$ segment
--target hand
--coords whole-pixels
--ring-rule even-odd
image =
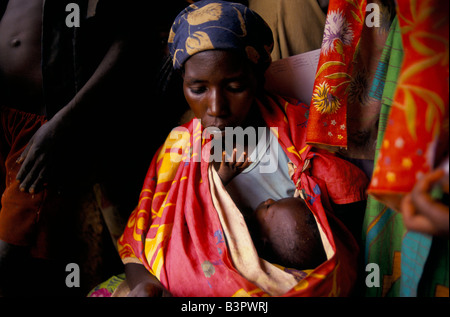
[[[55,156],[58,146],[62,146],[58,140],[63,136],[60,135],[61,125],[60,121],[50,120],[39,129],[31,139],[27,146],[17,161],[18,164],[22,163],[16,178],[20,183],[20,191],[27,191],[32,194],[36,193],[42,190],[44,185],[48,180],[50,167],[55,161]]]
[[[226,185],[236,176],[248,167],[251,163],[247,154],[243,152],[239,159],[236,162],[237,149],[234,149],[232,155],[231,160],[227,161],[226,157],[226,153],[224,150],[222,154],[222,160],[218,172],[219,176],[221,179],[223,184]]]
[[[420,180],[416,184],[411,192],[403,198],[401,205],[401,209],[405,226],[410,230],[438,236],[449,236],[449,207],[439,201],[432,198],[430,192],[434,184],[438,184],[443,185],[443,190],[448,193],[448,176],[446,176],[442,170],[436,170],[427,174]]]
[[[127,297],[171,297],[171,295],[163,286],[159,286],[151,282],[150,282],[144,281],[146,282],[142,282],[135,286],[135,288],[130,291]]]

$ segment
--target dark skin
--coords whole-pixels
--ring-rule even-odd
[[[251,236],[260,257],[283,266],[301,270],[314,268],[326,260],[326,256],[323,249],[317,230],[313,233],[311,221],[307,221],[307,214],[311,214],[305,203],[302,203],[299,198],[286,198],[277,201],[269,199],[261,203],[252,214],[246,217],[250,230]],[[228,160],[224,151],[221,164],[217,172],[222,182],[225,186],[236,176],[248,167],[251,163],[245,153],[242,154],[239,160],[236,160],[236,148],[231,156]]]
[[[249,122],[246,122],[256,96],[258,82],[256,76],[251,70],[249,63],[239,55],[224,51],[204,51],[193,56],[186,62],[183,80],[183,89],[187,101],[196,118],[201,119],[202,126],[206,128],[211,127],[215,127],[222,131],[227,127],[249,126]]]
[[[311,213],[305,203],[298,198],[289,197],[276,201],[272,199],[268,199],[260,204],[256,209],[252,215],[247,216],[247,221],[253,241],[260,257],[283,266],[301,270],[314,268],[326,260],[326,256],[324,252],[316,226],[318,226],[312,223]],[[243,153],[240,160],[236,160],[236,149],[234,149],[233,154],[229,160],[227,160],[224,153],[218,172],[219,177],[225,186],[236,176],[251,164]]]
[[[32,194],[39,192],[50,182],[50,172],[54,172],[56,164],[63,169],[57,172],[64,174],[64,167],[70,170],[71,166],[64,165],[65,156],[80,152],[82,149],[72,147],[69,153],[59,153],[68,137],[90,128],[85,123],[85,118],[100,118],[100,114],[108,110],[107,105],[101,102],[104,96],[110,91],[119,68],[123,65],[126,41],[123,34],[116,34],[115,39],[92,76],[68,104],[64,105],[53,117],[36,132],[17,161],[21,166],[16,178],[20,185],[20,190]],[[41,53],[42,12],[43,0],[9,0],[0,22],[0,105],[39,115],[44,115],[44,104],[42,88]],[[22,262],[16,254],[27,254],[28,249],[10,244],[0,240],[0,262]],[[6,271],[10,276],[12,271]],[[4,272],[0,267],[0,274]],[[59,163],[54,158],[58,157]]]
[[[264,125],[257,116],[249,116],[253,106],[260,82],[257,76],[247,61],[239,55],[223,51],[208,51],[197,54],[189,60],[195,67],[190,67],[188,73],[185,69],[183,80],[183,88],[186,99],[196,118],[201,119],[202,124],[205,128],[212,127],[218,128],[224,137],[226,127],[237,127],[260,126]],[[223,181],[232,176],[224,165],[239,172],[243,170],[250,165],[247,152],[240,153],[238,160],[234,150],[226,160],[226,154],[222,152],[222,161],[214,164]],[[225,64],[224,59],[230,61]]]
[[[2,94],[0,94],[0,104],[24,111],[41,115],[44,111],[42,94],[41,51],[42,1],[10,0],[0,23],[0,80],[2,88]],[[48,178],[49,172],[52,166],[52,156],[64,141],[67,135],[76,133],[83,128],[82,124],[83,120],[87,115],[92,116],[92,112],[97,110],[99,114],[103,110],[99,105],[97,109],[93,109],[92,104],[102,105],[99,101],[102,95],[108,92],[108,86],[123,58],[123,47],[125,43],[123,36],[119,34],[92,76],[68,104],[63,107],[57,114],[37,131],[20,157],[17,162],[22,165],[16,177],[22,191],[26,191],[32,194],[41,191]]]
[[[160,282],[156,277],[149,273],[149,272],[143,265],[134,263],[125,264],[125,271],[127,283],[130,290],[128,297],[170,297],[171,295]]]
[[[227,156],[225,150],[222,154],[222,160],[217,171],[220,178],[224,186],[225,186],[237,175],[246,169],[251,163],[247,154],[244,151],[238,160],[237,158],[237,149],[233,149],[233,152],[230,158],[227,159]]]
[[[97,69],[92,76],[75,97],[50,120],[37,131],[18,160],[22,165],[17,175],[17,179],[21,184],[19,189],[33,193],[42,190],[43,186],[48,179],[48,173],[51,167],[52,157],[52,153],[57,151],[58,147],[64,140],[66,135],[71,134],[82,128],[83,118],[92,110],[91,105],[97,100],[101,99],[101,95],[107,91],[107,85],[105,85],[114,74],[122,57],[122,52],[121,48],[124,43],[122,39],[117,39],[112,45]]]
[[[0,21],[0,85],[1,89],[0,98],[0,104],[13,108],[37,114],[43,114],[44,109],[42,95],[42,75],[40,66],[41,58],[41,38],[42,10],[43,0],[30,1],[24,0],[10,0],[7,6],[4,14]]]
[[[306,269],[313,269],[325,261],[326,257],[318,232],[317,226],[311,217],[311,213],[304,202],[299,198],[288,197],[277,201],[269,199],[261,203],[256,209],[253,215],[253,220],[255,229],[251,235],[260,256],[267,260],[284,266],[301,270]]]
[[[432,187],[436,185],[441,187],[443,192],[448,195],[449,191],[449,181],[448,177],[443,170],[438,169],[424,175],[416,184],[411,192],[403,198],[401,206],[401,211],[403,215],[403,220],[407,228],[410,230],[436,236],[449,237],[449,206],[440,201],[433,198],[431,194]]]
[[[202,127],[217,127],[224,135],[225,127],[235,127],[240,126],[244,128],[249,126],[260,127],[259,116],[251,116],[258,89],[259,80],[246,58],[231,52],[216,50],[199,52],[186,61],[183,76],[183,90],[187,101],[196,118],[201,119]],[[166,295],[161,290],[162,285],[155,282],[156,278],[141,264],[125,264],[127,281],[131,291],[129,296],[145,297]]]

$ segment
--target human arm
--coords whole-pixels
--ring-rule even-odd
[[[147,270],[144,265],[136,263],[126,263],[125,268],[126,280],[130,290],[128,297],[170,297],[171,295],[169,291],[162,285],[160,281]]]
[[[227,152],[223,151],[222,156],[222,160],[218,170],[218,174],[224,186],[225,186],[236,176],[248,167],[251,163],[247,154],[243,152],[239,159],[236,162],[237,149],[233,149],[233,151],[230,162],[226,160],[226,153]]]
[[[427,174],[417,182],[412,191],[403,198],[401,205],[401,211],[403,215],[403,219],[406,227],[410,230],[438,236],[449,236],[449,206],[444,204],[440,201],[433,198],[431,192],[434,185],[442,186],[442,190],[448,194],[449,190],[448,179],[443,170],[438,169]]]
[[[67,157],[79,153],[82,149],[76,148],[68,141],[68,137],[74,138],[94,126],[94,122],[100,119],[101,113],[108,111],[106,102],[102,102],[103,97],[115,90],[111,87],[116,87],[119,69],[123,67],[125,39],[123,35],[118,35],[94,73],[86,83],[70,101],[45,124],[36,132],[19,158],[17,162],[22,164],[16,178],[21,184],[19,189],[32,193],[39,192],[42,188],[44,183],[48,182],[50,170],[54,170],[56,162],[64,169],[61,174],[72,167],[64,165]],[[68,149],[71,153],[63,151]],[[89,117],[90,123],[86,124]]]

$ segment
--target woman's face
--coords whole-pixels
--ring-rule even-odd
[[[191,57],[185,64],[185,70],[183,76],[183,88],[186,99],[195,116],[200,119],[203,127],[215,127],[223,131],[228,127],[233,127],[242,126],[244,122],[248,117],[254,101],[257,89],[257,79],[253,70],[248,61],[235,53],[227,51],[212,50],[198,53]]]

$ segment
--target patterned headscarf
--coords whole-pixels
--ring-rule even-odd
[[[173,65],[175,69],[180,69],[189,58],[197,53],[208,50],[234,50],[245,54],[251,62],[265,70],[270,64],[273,45],[273,38],[271,29],[259,15],[243,5],[219,0],[203,0],[189,6],[181,12],[175,20],[170,33],[168,43],[169,49],[173,59]]]

